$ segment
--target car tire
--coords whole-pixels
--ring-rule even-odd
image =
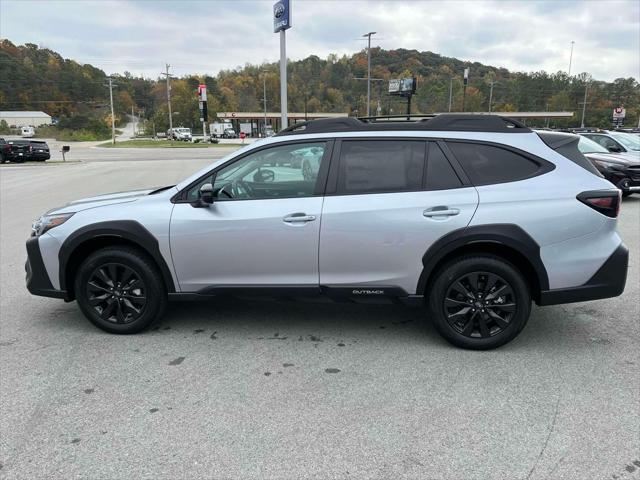
[[[128,247],[108,247],[90,254],[78,268],[74,284],[76,299],[83,314],[97,327],[110,333],[121,334],[133,334],[144,330],[163,316],[167,302],[167,292],[160,271],[152,260],[142,251]]]
[[[451,344],[465,349],[484,350],[496,348],[513,340],[524,328],[530,315],[531,305],[531,296],[528,285],[520,271],[508,261],[496,256],[484,255],[466,255],[450,261],[437,271],[429,285],[427,307],[428,317],[438,332]]]

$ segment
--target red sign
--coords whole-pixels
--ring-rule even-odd
[[[206,85],[204,84],[200,84],[198,87],[198,97],[200,101],[206,102],[207,100]]]

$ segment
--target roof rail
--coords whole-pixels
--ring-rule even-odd
[[[357,117],[345,117],[321,119],[297,123],[279,132],[278,136],[302,134],[360,131],[456,131],[479,132],[514,133],[532,132],[531,130],[519,121],[506,117],[487,114],[447,114],[432,115],[411,115],[408,121],[406,115],[356,118]]]

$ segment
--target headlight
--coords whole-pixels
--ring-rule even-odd
[[[32,236],[39,236],[51,229],[64,223],[73,216],[73,213],[62,213],[64,214],[46,215],[42,216],[36,221],[32,225]]]

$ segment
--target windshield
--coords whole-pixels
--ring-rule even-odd
[[[624,133],[611,133],[610,136],[620,143],[626,148],[630,150],[636,151],[640,151],[640,139],[632,135]]]
[[[578,144],[578,148],[580,152],[584,154],[587,153],[611,153],[607,149],[596,142],[581,135]]]

